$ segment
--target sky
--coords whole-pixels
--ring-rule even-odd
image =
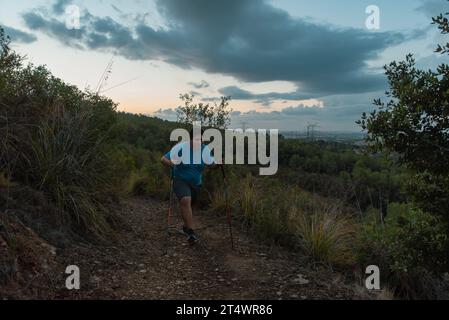
[[[403,60],[408,53],[413,53],[419,66],[426,69],[435,67],[449,59],[433,53],[437,43],[447,41],[431,23],[431,17],[449,11],[449,3],[445,0],[237,0],[35,0],[0,0],[0,24],[12,38],[14,50],[26,56],[28,61],[36,65],[45,65],[58,77],[83,89],[98,90],[118,103],[121,111],[151,115],[176,121],[176,108],[180,105],[179,94],[193,93],[197,102],[212,103],[221,96],[232,96],[232,127],[239,128],[245,121],[246,127],[292,131],[305,131],[308,123],[318,123],[323,131],[361,131],[355,123],[363,113],[374,110],[373,99],[383,97],[388,85],[382,67],[394,60]],[[368,28],[366,22],[373,13],[366,8],[373,5],[379,9],[377,29]],[[105,81],[99,81],[109,63],[111,72]]]

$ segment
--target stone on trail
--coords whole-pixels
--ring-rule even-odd
[[[300,274],[297,278],[293,280],[294,283],[302,285],[306,285],[310,283],[310,281],[304,278],[304,276]]]

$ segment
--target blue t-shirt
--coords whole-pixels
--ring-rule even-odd
[[[197,151],[193,150],[189,142],[179,143],[179,144],[172,148],[172,150],[165,155],[165,157],[175,163],[174,172],[174,178],[183,180],[195,186],[201,186],[203,181],[203,172],[206,165],[211,165],[216,162],[211,154],[211,150],[205,145],[201,145],[201,153],[199,149]]]

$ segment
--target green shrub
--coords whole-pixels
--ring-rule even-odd
[[[421,292],[416,288],[425,287],[416,284],[429,275],[437,277],[448,270],[449,262],[449,245],[446,226],[437,218],[429,214],[405,205],[392,204],[389,209],[389,214],[384,224],[374,223],[365,224],[360,235],[358,253],[358,258],[362,266],[373,265],[379,266],[389,283],[401,294],[417,298],[427,292]]]
[[[226,199],[225,194],[223,190],[215,190],[211,192],[210,205],[210,209],[214,212],[225,212],[226,208]]]
[[[54,77],[45,67],[23,66],[23,61],[10,50],[0,29],[0,40],[2,47],[0,58],[0,135],[0,170],[13,182],[28,186],[42,193],[55,204],[60,213],[60,223],[73,229],[97,235],[105,235],[111,232],[110,225],[114,218],[109,204],[119,196],[128,172],[127,163],[118,138],[120,133],[117,127],[116,106],[111,100],[88,92],[83,92]]]
[[[307,256],[314,260],[328,264],[341,266],[354,264],[353,244],[357,227],[352,218],[346,214],[340,204],[315,195],[315,196],[296,187],[289,187],[277,179],[256,177],[248,175],[243,180],[235,181],[232,186],[232,199],[231,203],[234,207],[234,212],[238,212],[245,228],[259,238],[291,247],[300,247]],[[219,191],[213,200],[213,208],[222,209],[223,199]]]
[[[440,217],[445,223],[449,223],[449,177],[440,175],[431,175],[427,173],[422,174],[417,174],[414,179],[412,179],[407,187],[408,193],[412,195],[414,202],[423,210],[427,212],[431,212],[432,214]]]
[[[151,197],[162,200],[168,200],[170,183],[169,171],[160,164],[159,161],[150,158],[146,164],[140,169],[133,171],[130,176],[129,183],[130,184],[129,189],[132,195]]]
[[[300,240],[301,245],[305,253],[317,261],[336,266],[346,266],[354,264],[354,254],[353,241],[356,231],[356,225],[351,218],[343,214],[336,207],[330,207],[327,209],[321,209],[314,213],[309,213],[305,212],[299,208],[292,208],[297,234]]]
[[[302,165],[303,160],[298,154],[294,155],[290,158],[289,165],[292,169],[297,169],[301,168],[301,163]]]
[[[94,106],[90,109],[67,110],[64,106],[54,105],[40,108],[45,116],[34,120],[34,125],[25,127],[17,124],[20,119],[8,115],[9,127],[9,138],[6,144],[6,154],[1,163],[3,169],[10,170],[9,174],[13,180],[31,186],[35,189],[44,192],[56,205],[63,212],[70,213],[70,221],[62,221],[63,224],[72,224],[80,226],[94,233],[99,234],[109,232],[108,221],[109,211],[107,203],[117,197],[120,191],[122,182],[126,176],[126,166],[120,162],[120,151],[111,138],[109,130],[100,131],[98,121],[95,116]],[[15,111],[24,112],[10,107],[10,114]]]

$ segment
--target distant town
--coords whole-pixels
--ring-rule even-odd
[[[349,132],[327,131],[319,131],[314,128],[316,127],[308,127],[308,129],[304,131],[281,131],[280,134],[286,139],[296,139],[314,141],[332,141],[337,142],[352,143],[358,145],[364,145],[364,141],[366,134],[362,132]]]

